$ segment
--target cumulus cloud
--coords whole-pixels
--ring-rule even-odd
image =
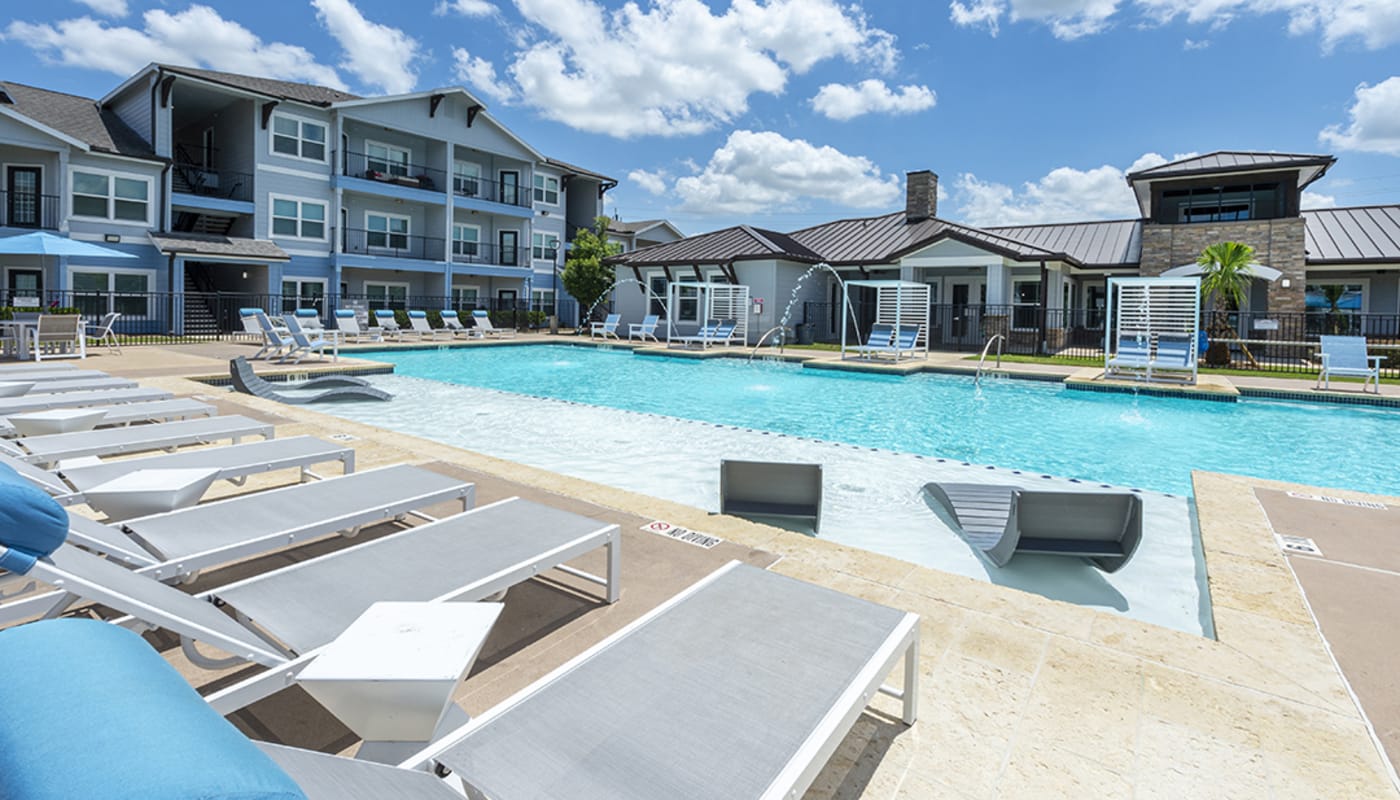
[[[822,86],[811,102],[815,110],[829,118],[844,121],[869,113],[910,114],[933,107],[936,102],[935,93],[924,85],[904,85],[894,91],[881,80],[869,79],[853,86],[834,83]]]
[[[645,6],[630,2],[610,11],[594,0],[515,0],[526,25],[518,51],[505,69],[515,94],[546,117],[581,130],[627,138],[643,135],[682,135],[700,133],[732,121],[747,110],[750,96],[756,93],[781,94],[790,76],[806,72],[819,63],[837,59],[886,72],[898,61],[893,35],[870,24],[858,7],[831,0],[732,0],[728,7],[715,10],[701,0],[658,0]]]
[[[1400,155],[1400,76],[1393,76],[1373,86],[1362,82],[1354,91],[1355,102],[1348,111],[1349,121],[1344,127],[1340,124],[1329,126],[1321,132],[1319,138],[1326,145],[1337,149]]]
[[[510,85],[499,78],[494,64],[490,61],[470,54],[467,50],[460,48],[453,48],[454,74],[457,80],[497,101],[508,103],[515,99],[515,92]]]
[[[1287,30],[1294,35],[1320,32],[1324,50],[1330,50],[1346,39],[1357,38],[1369,49],[1379,49],[1400,40],[1400,5],[1392,0],[1127,0],[1121,6],[1134,9],[1141,22],[1160,25],[1181,17],[1192,24],[1206,24],[1214,28],[1225,27],[1236,17],[1281,14],[1287,16]],[[1027,20],[1047,24],[1055,36],[1067,40],[1103,31],[1121,11],[1118,0],[954,0],[950,3],[950,15],[955,24],[968,27],[984,27],[995,36],[1003,16],[1013,22]]]
[[[125,17],[129,11],[127,0],[78,0],[85,5],[100,15],[116,18]]]
[[[419,43],[399,29],[367,20],[350,0],[311,0],[322,24],[342,48],[344,56],[341,66],[359,78],[364,84],[377,87],[390,94],[406,93],[412,91],[417,81],[417,74],[412,65],[419,52]]]
[[[1190,51],[1203,50],[1209,48],[1211,43],[1210,40],[1196,40],[1189,38],[1185,38],[1183,45],[1183,50]]]
[[[665,171],[648,171],[640,169],[635,169],[628,174],[628,179],[635,183],[646,192],[655,195],[663,194],[667,187]]]
[[[321,64],[306,48],[278,42],[265,42],[238,23],[223,18],[213,8],[196,4],[174,14],[155,8],[142,14],[143,28],[109,26],[88,16],[49,23],[11,22],[4,30],[4,39],[32,48],[45,63],[97,69],[126,77],[151,62],[177,63],[318,84],[338,89],[347,88],[333,67]]]
[[[1303,210],[1331,208],[1337,206],[1337,201],[1335,196],[1324,194],[1310,190],[1305,190],[1300,197],[1300,206]]]
[[[1156,153],[1146,153],[1125,169],[1109,165],[1083,170],[1066,166],[1056,168],[1037,180],[1024,182],[1018,191],[1007,185],[982,180],[970,173],[959,175],[955,185],[961,220],[980,226],[1021,225],[1055,222],[1136,217],[1140,214],[1134,195],[1126,181],[1127,174],[1165,163],[1169,160]],[[1185,158],[1195,154],[1178,154],[1170,160]]]
[[[673,190],[681,199],[681,209],[701,213],[751,214],[761,211],[770,212],[801,207],[806,201],[817,199],[845,207],[862,209],[888,207],[903,194],[899,176],[884,174],[870,159],[846,154],[829,146],[818,146],[801,139],[790,139],[771,131],[735,130],[696,174],[676,179]]]
[[[441,0],[434,9],[434,15],[442,16],[452,13],[470,17],[488,16],[494,14],[497,10],[496,6],[487,0]]]

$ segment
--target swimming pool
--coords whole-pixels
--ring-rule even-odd
[[[1312,485],[1400,495],[1400,470],[1395,469],[1395,442],[1400,439],[1400,412],[1377,408],[1248,399],[1235,403],[1077,391],[1055,383],[1021,380],[984,381],[979,389],[969,377],[938,374],[894,376],[802,368],[796,365],[734,359],[696,360],[634,355],[629,351],[563,345],[381,352],[368,357],[393,362],[399,375],[776,432],[783,434],[1179,494],[1189,494],[1191,469],[1236,473]]]

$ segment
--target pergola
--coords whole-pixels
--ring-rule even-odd
[[[896,280],[849,280],[843,282],[843,315],[846,321],[842,326],[842,358],[848,350],[848,331],[860,324],[855,315],[850,293],[852,288],[870,288],[876,290],[876,312],[874,322],[892,325],[897,331],[900,326],[918,325],[920,329],[917,339],[926,359],[928,351],[930,300],[930,287],[924,283]]]
[[[1108,283],[1104,352],[1106,375],[1117,367],[1143,367],[1150,381],[1155,371],[1189,374],[1190,383],[1195,383],[1197,375],[1201,282],[1200,277],[1134,277],[1130,278],[1109,278]],[[1164,340],[1173,343],[1170,356]]]
[[[732,320],[736,323],[733,338],[740,342],[748,342],[749,290],[748,285],[714,282],[697,282],[675,281],[667,285],[666,318],[668,343],[681,334],[675,329],[681,302],[693,300],[697,305],[697,322],[702,327],[709,320]]]

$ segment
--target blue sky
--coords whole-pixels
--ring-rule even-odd
[[[362,94],[384,94],[462,83],[483,98],[497,118],[546,153],[620,178],[609,202],[625,219],[667,217],[689,234],[740,222],[781,230],[901,208],[904,171],[930,168],[941,175],[940,217],[987,225],[1135,216],[1123,172],[1186,154],[1231,149],[1335,153],[1340,161],[1308,196],[1314,206],[1400,203],[1400,0],[865,0],[656,0],[645,5],[586,0],[52,0],[44,4],[5,3],[9,18],[0,22],[0,78],[98,97],[148,61],[159,60],[338,86]]]

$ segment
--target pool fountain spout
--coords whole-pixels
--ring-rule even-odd
[[[790,298],[779,321],[777,328],[785,330],[789,324],[792,310],[799,299],[799,293],[806,280],[820,269],[830,273],[842,289],[842,295],[845,300],[847,314],[843,314],[843,326],[847,318],[854,319],[854,313],[848,294],[845,290],[845,284],[844,280],[836,269],[826,262],[820,262],[813,265],[799,276],[793,287]]]
[[[656,295],[647,284],[635,278],[622,278],[616,280],[608,286],[600,296],[587,310],[580,318],[579,324],[575,330],[575,335],[581,335],[589,325],[594,311],[605,300],[609,298],[617,287],[629,283],[635,284],[642,288],[646,296],[649,311],[651,301],[660,302],[660,298]]]
[[[770,335],[779,333],[775,340],[778,346],[778,351],[780,355],[782,354],[786,336],[786,328],[782,324],[771,328],[764,332],[758,339],[755,345],[751,351],[748,360],[751,362]]]

